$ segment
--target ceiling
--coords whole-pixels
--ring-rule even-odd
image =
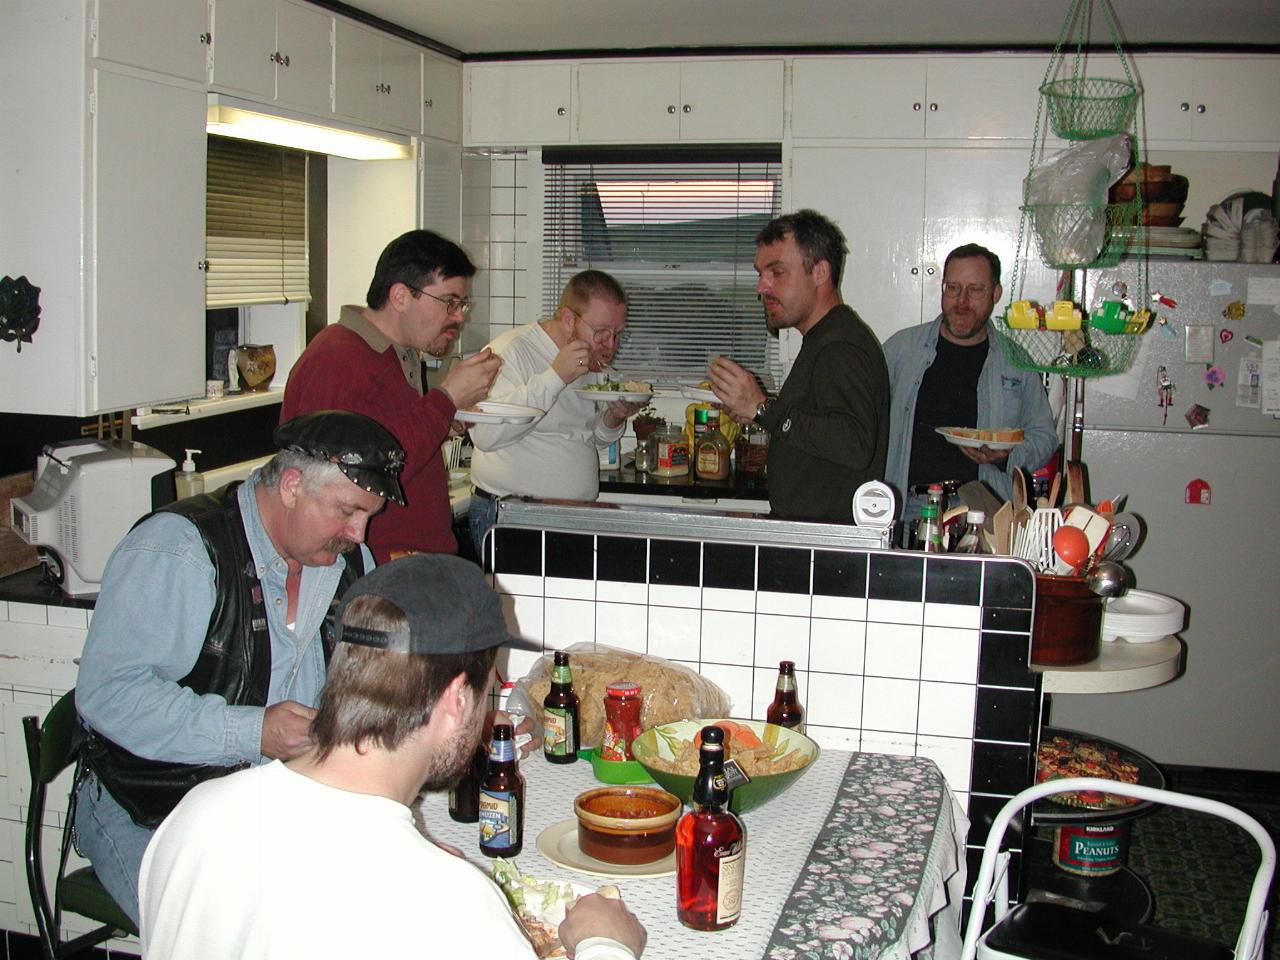
[[[931,0],[649,0],[358,0],[344,5],[415,33],[467,58],[516,53],[642,50],[646,48],[768,48],[880,46],[903,47],[1053,47],[1071,4],[1068,0],[963,0],[953,4]],[[1280,45],[1280,4],[1272,0],[1117,0],[1112,6],[1129,45]],[[1081,0],[1082,9],[1094,11],[1093,42],[1109,44],[1110,34],[1102,14],[1104,0]]]

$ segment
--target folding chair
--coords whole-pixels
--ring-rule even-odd
[[[1267,915],[1265,903],[1276,865],[1276,848],[1267,831],[1252,817],[1222,802],[1099,778],[1065,778],[1034,785],[1011,798],[996,816],[987,839],[973,893],[973,900],[960,960],[1130,960],[1200,960],[1207,957],[1261,960]],[[1249,833],[1261,849],[1261,860],[1252,887],[1234,952],[1223,945],[1148,925],[1127,922],[1113,917],[1057,903],[1020,903],[1011,908],[1009,902],[1009,852],[999,850],[1006,830],[1014,815],[1033,802],[1054,794],[1085,790],[1101,791],[1192,810],[1228,819]],[[989,905],[994,911],[992,927],[983,929]]]
[[[137,933],[136,927],[110,896],[89,866],[66,873],[70,849],[75,800],[74,781],[62,836],[58,868],[54,876],[52,899],[46,886],[42,836],[47,791],[49,784],[76,760],[72,743],[76,716],[73,690],[62,696],[46,716],[43,727],[35,716],[24,716],[23,723],[30,775],[30,792],[25,844],[26,874],[45,960],[58,960],[114,937]],[[66,941],[60,940],[63,911],[75,913],[103,925],[90,932]]]

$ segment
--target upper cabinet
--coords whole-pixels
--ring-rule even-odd
[[[796,58],[793,64],[791,133],[798,138],[865,139],[1033,139],[1040,86],[1048,63],[1045,57],[1003,56],[893,57],[872,56]]]
[[[782,60],[691,60],[682,62],[584,63],[576,68],[577,140],[582,143],[705,141],[776,141],[782,139],[784,73]]]
[[[319,8],[286,0],[215,0],[211,27],[213,50],[210,83],[216,88],[266,103],[274,103],[319,115],[328,115],[332,110],[333,42],[334,18]]]
[[[201,83],[205,81],[208,36],[206,0],[97,0],[90,32],[93,54],[97,58]]]
[[[571,65],[567,63],[477,64],[464,67],[467,88],[467,143],[479,145],[511,145],[558,144],[570,142],[572,127],[572,100]]]
[[[1145,126],[1138,129],[1150,141],[1174,141],[1211,144],[1234,143],[1276,143],[1280,138],[1280,56],[1181,57],[1152,55],[1139,57],[1136,64],[1142,85]]]
[[[334,113],[377,128],[416,134],[421,131],[421,54],[418,48],[349,21],[339,19],[335,22],[334,45]]]
[[[422,89],[422,131],[425,135],[457,143],[461,141],[462,89],[462,65],[457,61],[424,53],[422,59],[423,76]]]

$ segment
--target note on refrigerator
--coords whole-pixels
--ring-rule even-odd
[[[1280,415],[1280,340],[1268,340],[1264,342],[1262,356],[1262,400],[1263,412],[1275,416]]]

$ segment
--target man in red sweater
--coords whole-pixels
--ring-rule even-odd
[[[289,375],[281,411],[281,423],[317,410],[340,409],[364,414],[391,430],[407,453],[401,480],[406,506],[391,503],[370,522],[365,541],[380,565],[402,554],[421,552],[456,553],[447,475],[439,447],[449,435],[455,411],[472,406],[487,395],[501,365],[501,359],[487,350],[453,365],[438,387],[424,391],[420,352],[442,357],[459,335],[471,305],[467,292],[476,268],[459,246],[432,232],[415,229],[393,240],[380,255],[367,295],[367,307],[343,305],[338,323],[329,325],[312,340]]]

